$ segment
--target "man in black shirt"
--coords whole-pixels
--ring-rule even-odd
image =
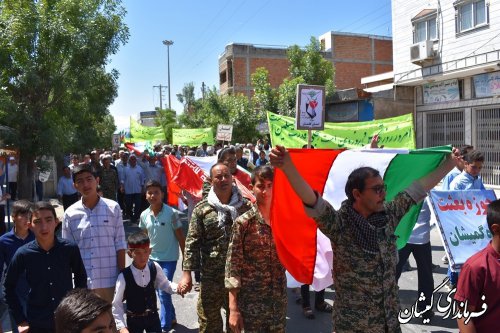
[[[60,239],[55,236],[54,231],[58,222],[54,208],[49,202],[38,202],[30,210],[31,215],[29,225],[35,236],[35,240],[19,248],[15,254],[9,266],[5,282],[6,301],[12,312],[16,324],[20,333],[26,332],[37,333],[54,332],[54,312],[60,302],[67,292],[73,289],[73,273],[75,288],[87,288],[87,277],[83,262],[77,245],[69,241]],[[27,305],[27,317],[23,314],[18,297],[15,291],[18,282],[24,273],[30,289]]]

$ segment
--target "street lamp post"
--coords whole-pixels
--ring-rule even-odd
[[[163,40],[163,44],[167,46],[167,57],[168,75],[168,106],[170,110],[171,108],[171,102],[170,85],[170,71],[169,52],[169,46],[173,45],[173,41],[171,40]]]

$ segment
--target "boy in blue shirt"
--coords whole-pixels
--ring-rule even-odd
[[[146,183],[146,199],[150,205],[146,210],[141,213],[139,227],[147,233],[151,242],[151,259],[159,264],[164,273],[171,282],[173,278],[179,256],[179,249],[184,253],[185,238],[181,223],[176,212],[170,207],[163,203],[163,193],[161,184],[153,180]],[[175,311],[170,294],[159,290],[161,327],[163,331],[169,331],[172,325],[176,323],[176,316]]]
[[[34,240],[35,238],[33,233],[29,229],[28,225],[32,203],[26,200],[19,200],[14,202],[12,209],[12,218],[14,226],[12,230],[0,237],[0,280],[1,280],[15,253],[20,247]],[[29,289],[25,276],[22,276],[18,282],[16,293],[19,299],[23,313],[26,313],[26,305]],[[2,305],[3,300],[2,295],[0,295],[0,309],[4,307]],[[14,333],[17,333],[17,327],[13,326],[12,329]],[[0,318],[4,317],[1,310],[0,311]],[[11,315],[11,323],[13,319]]]
[[[13,315],[15,323],[18,327],[19,332],[42,333],[54,331],[54,311],[68,291],[73,290],[73,282],[76,288],[87,288],[87,275],[77,245],[69,241],[60,239],[55,236],[55,229],[58,222],[54,208],[50,203],[41,201],[33,205],[30,210],[30,220],[28,224],[35,237],[35,240],[19,248],[12,259],[8,268],[5,283],[6,301]],[[30,291],[28,297],[26,315],[22,310],[20,299],[16,292],[19,281],[24,274]]]

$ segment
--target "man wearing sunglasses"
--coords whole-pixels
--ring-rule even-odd
[[[282,146],[276,146],[270,153],[271,164],[284,172],[294,190],[304,203],[307,214],[315,220],[319,228],[331,241],[335,259],[333,263],[333,272],[336,297],[333,308],[333,331],[338,333],[347,332],[402,332],[398,321],[399,301],[395,275],[397,258],[396,239],[394,232],[400,220],[412,206],[425,198],[426,192],[433,188],[459,161],[459,152],[455,149],[437,169],[415,182],[389,202],[385,202],[386,187],[378,170],[368,167],[362,167],[353,171],[348,177],[345,189],[347,199],[342,204],[339,210],[336,210],[306,183],[295,167],[287,150]]]

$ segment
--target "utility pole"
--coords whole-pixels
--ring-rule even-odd
[[[201,87],[202,93],[202,99],[204,102],[205,98],[205,84],[206,83],[202,82],[202,89]]]
[[[161,84],[158,86],[153,86],[153,88],[159,88],[160,105],[160,110],[164,109],[162,107],[162,105],[163,93],[162,88],[165,88],[165,86],[162,86]]]
[[[164,40],[162,43],[167,46],[167,56],[168,74],[168,105],[170,110],[171,108],[171,97],[170,92],[171,88],[170,81],[170,70],[169,51],[169,47],[175,43],[171,40]]]

